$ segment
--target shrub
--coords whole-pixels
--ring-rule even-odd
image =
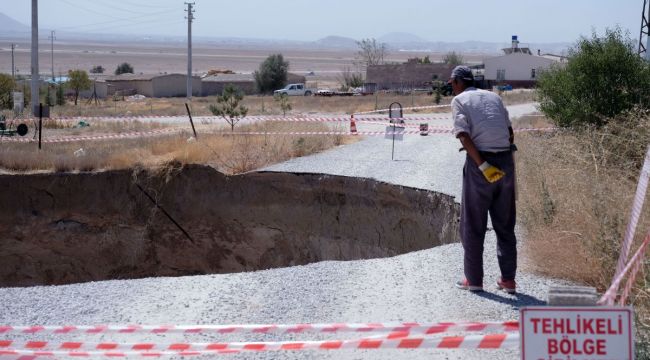
[[[104,67],[100,65],[96,65],[91,68],[90,73],[97,74],[102,74],[105,72],[105,68]]]
[[[114,75],[118,75],[126,73],[134,73],[134,68],[128,63],[124,62],[117,67],[114,73],[116,74]]]
[[[284,87],[287,81],[287,76],[289,65],[288,61],[285,61],[282,54],[272,54],[260,65],[259,70],[254,72],[254,76],[257,88],[262,93],[272,93],[273,91]]]
[[[14,88],[15,84],[14,80],[10,75],[4,74],[0,74],[0,109],[11,109],[13,106],[13,96],[12,92]]]
[[[634,42],[618,28],[608,29],[603,37],[593,34],[591,38],[583,38],[570,50],[568,63],[565,67],[557,66],[541,73],[537,85],[540,101],[540,109],[558,125],[564,127],[586,125],[590,124],[600,126],[606,123],[611,118],[631,108],[637,104],[648,105],[650,98],[650,69],[647,63],[638,56],[634,48]]]

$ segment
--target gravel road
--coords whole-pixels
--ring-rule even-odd
[[[548,286],[559,282],[522,272],[518,276],[520,294],[509,295],[496,291],[493,283],[497,276],[494,233],[489,232],[486,241],[486,293],[474,294],[455,289],[452,284],[462,276],[462,249],[459,243],[389,258],[342,262],[324,262],[301,266],[246,273],[100,282],[60,286],[17,288],[0,288],[0,324],[22,325],[31,324],[56,325],[86,324],[202,324],[350,322],[381,322],[496,321],[516,319],[521,306],[542,304]],[[459,141],[447,135],[408,136],[396,145],[396,162],[390,159],[390,141],[370,136],[354,144],[269,167],[265,171],[319,172],[339,175],[369,177],[396,184],[423,188],[459,196],[461,171],[464,154],[458,152]],[[228,355],[230,359],[474,359],[518,359],[517,351],[492,350],[480,351],[387,350],[365,351],[344,350],[328,352],[255,353]],[[308,339],[305,335],[280,339],[273,335],[216,338],[212,335],[159,335],[136,336],[88,335],[72,339],[91,341],[152,341],[168,343],[183,341],[246,341]],[[513,118],[535,110],[533,103],[509,107]],[[47,336],[46,340],[71,339],[71,337]],[[376,125],[362,125],[360,130],[375,129]]]

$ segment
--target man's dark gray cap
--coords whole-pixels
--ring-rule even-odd
[[[455,67],[452,71],[451,76],[452,80],[454,78],[458,78],[466,80],[474,80],[474,77],[470,68],[466,66],[465,66],[460,65]]]

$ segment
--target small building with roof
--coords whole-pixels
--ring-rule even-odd
[[[118,94],[119,95],[131,95],[138,94],[150,97],[182,97],[186,96],[187,90],[187,75],[181,74],[158,74],[154,75],[132,74],[122,74],[109,77],[105,79],[108,89],[108,95]],[[197,76],[192,76],[192,96],[200,96],[202,91],[202,85],[201,78]]]
[[[414,59],[402,64],[396,64],[374,65],[368,66],[366,72],[366,83],[370,84],[374,84],[376,90],[390,90],[409,91],[414,89],[431,88],[432,81],[437,80],[446,81],[449,77],[454,66],[442,63],[420,63]]]
[[[508,84],[514,87],[527,88],[535,86],[538,77],[541,71],[548,69],[555,64],[565,64],[564,58],[548,56],[548,54],[542,55],[540,50],[535,56],[528,47],[519,47],[519,42],[517,36],[512,36],[512,47],[503,49],[504,55],[484,59],[484,77],[485,81],[489,87]]]
[[[256,86],[253,74],[218,74],[202,78],[202,96],[208,96],[221,95],[224,89],[228,85],[233,85],[245,94],[250,95],[256,93]]]

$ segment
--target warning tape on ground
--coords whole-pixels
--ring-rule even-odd
[[[636,274],[639,269],[644,257],[646,249],[650,243],[650,232],[640,247],[624,268],[621,273],[614,278],[610,287],[601,298],[598,303],[601,304],[607,303],[608,304],[613,304],[616,299],[618,289],[626,274],[632,269],[635,269],[630,274],[624,294],[621,298],[621,302],[624,303],[631,290],[631,287],[634,282]]]
[[[650,232],[649,232],[641,246],[637,252],[639,254],[630,271],[630,274],[624,288],[620,298],[619,305],[624,307],[627,299],[631,292],[633,286],[636,280],[636,276],[641,268],[643,264],[643,259],[648,246],[650,243]]]
[[[427,334],[434,334],[448,332],[507,331],[518,331],[520,324],[516,321],[508,321],[504,322],[451,322],[429,323],[356,323],[320,324],[289,324],[225,325],[178,325],[174,326],[158,325],[98,325],[86,326],[82,325],[52,326],[0,326],[0,334],[82,334],[129,333],[148,333],[152,334],[171,333],[214,333],[221,334],[244,333],[285,333],[289,334],[302,333],[371,333],[416,332]]]
[[[266,132],[262,131],[246,132],[238,132],[224,131],[216,132],[212,131],[211,134],[226,135],[255,135],[278,136],[282,135],[305,136],[328,135],[353,136],[354,135],[375,136],[396,135],[418,135],[423,133],[418,130],[409,130],[401,131],[359,131],[355,132],[345,131],[310,131],[288,132]],[[151,137],[185,132],[189,129],[179,128],[170,128],[143,132],[133,132],[114,134],[87,136],[82,136],[52,137],[43,139],[42,143],[58,143],[120,139],[130,139]],[[32,138],[6,137],[0,137],[0,142],[8,142],[31,143],[39,141]],[[554,127],[546,128],[522,128],[513,130],[516,132],[544,132],[558,130]],[[425,133],[432,134],[445,134],[452,133],[452,128],[447,128],[440,127],[436,128],[431,128]]]
[[[180,119],[186,117],[182,115],[175,116],[171,115],[163,116],[109,116],[87,117],[57,117],[45,119],[43,121],[63,121],[68,122],[85,121],[89,122],[100,121],[139,121],[147,119],[158,120]],[[247,116],[241,120],[256,121],[298,122],[350,122],[350,116],[322,116],[318,117],[308,116],[292,116],[286,117],[280,116],[271,115],[267,116]],[[451,115],[446,116],[410,116],[399,118],[403,120],[418,121],[447,120],[451,120]],[[222,121],[223,117],[211,116],[194,116],[193,119],[198,122],[203,121]],[[355,120],[390,120],[389,118],[379,115],[374,116],[355,116]],[[27,118],[25,119],[15,119],[25,121],[35,121],[39,119]]]
[[[59,143],[83,141],[108,140],[113,139],[130,139],[151,137],[182,132],[187,131],[187,129],[177,128],[170,128],[168,129],[164,129],[141,132],[132,132],[113,134],[86,136],[76,136],[56,137],[46,138],[42,139],[42,143]],[[6,141],[7,142],[33,143],[39,140],[31,138],[7,137],[0,137],[0,142]]]
[[[200,355],[248,351],[325,350],[358,349],[513,349],[519,347],[519,333],[502,333],[498,334],[460,336],[410,336],[391,339],[383,338],[375,339],[371,338],[348,340],[292,341],[262,342],[234,342],[161,344],[149,343],[115,343],[111,342],[101,343],[71,342],[23,341],[0,341],[0,355],[70,356],[111,356],[115,357],[126,356]]]
[[[631,214],[621,246],[621,250],[617,264],[616,270],[609,290],[603,295],[599,301],[600,304],[606,304],[612,306],[615,302],[618,288],[627,268],[626,264],[632,244],[647,192],[648,183],[650,178],[650,146],[648,146],[643,166],[639,178],[631,212]]]

